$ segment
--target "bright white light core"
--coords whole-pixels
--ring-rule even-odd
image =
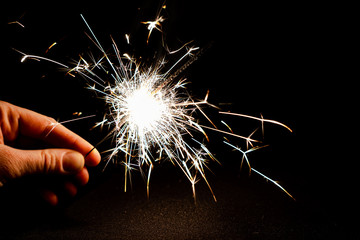
[[[166,107],[161,98],[159,93],[155,95],[155,94],[151,93],[147,88],[142,87],[134,91],[127,99],[127,106],[130,126],[133,130],[137,130],[143,134],[156,128],[163,115],[166,110]]]

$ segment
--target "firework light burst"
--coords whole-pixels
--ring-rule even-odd
[[[251,167],[247,154],[266,146],[254,146],[261,142],[251,138],[252,134],[246,137],[237,134],[232,131],[229,125],[222,121],[228,130],[220,130],[205,113],[204,106],[216,107],[208,102],[209,91],[201,100],[195,100],[188,92],[185,87],[188,82],[184,79],[178,77],[179,73],[194,61],[201,52],[198,47],[190,46],[193,42],[188,42],[175,51],[170,51],[164,42],[163,46],[168,55],[173,54],[181,54],[177,61],[167,68],[165,57],[155,59],[150,66],[146,66],[129,54],[121,52],[113,39],[111,54],[105,51],[98,39],[82,14],[81,16],[89,32],[88,36],[99,50],[101,56],[97,59],[91,54],[88,60],[81,56],[74,66],[69,66],[60,62],[40,56],[32,55],[17,51],[23,55],[22,62],[28,59],[45,60],[57,64],[66,69],[67,74],[74,77],[78,74],[88,80],[90,90],[97,93],[106,102],[107,110],[102,121],[96,123],[95,127],[109,126],[110,132],[104,139],[112,139],[114,143],[113,148],[107,150],[106,167],[111,161],[123,164],[125,171],[125,192],[133,170],[139,170],[146,180],[147,184],[147,192],[149,196],[149,184],[152,171],[156,163],[165,160],[170,161],[181,169],[192,186],[193,196],[195,200],[195,184],[201,179],[206,182],[215,200],[215,196],[205,175],[205,170],[209,161],[217,161],[204,142],[209,139],[205,131],[213,131],[226,138],[224,143],[242,154],[242,164],[245,160],[251,171],[256,173],[273,183],[288,195],[292,197],[283,187],[273,180]],[[153,30],[162,33],[162,23],[165,19],[159,10],[155,20],[140,22],[147,26],[148,34],[146,41],[148,45]],[[220,115],[230,115],[236,117],[245,117],[261,122],[262,126],[266,122],[279,125],[291,131],[289,127],[277,121],[229,112],[219,112]],[[242,139],[246,142],[246,151],[229,142],[226,136],[230,136]],[[128,44],[130,43],[130,37],[127,33],[125,37]],[[198,121],[202,117],[203,121]],[[203,124],[204,120],[208,124]]]

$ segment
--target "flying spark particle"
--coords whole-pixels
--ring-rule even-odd
[[[147,44],[149,43],[149,39],[152,32],[155,29],[161,32],[162,32],[161,25],[162,27],[161,23],[165,21],[165,18],[162,16],[160,16],[161,11],[160,10],[155,19],[156,20],[150,21],[145,21],[140,23],[147,25],[148,25],[147,28],[149,31],[147,39]],[[162,9],[165,9],[166,7],[166,5],[163,5]]]
[[[45,54],[47,54],[49,50],[57,44],[57,42],[55,42],[49,46],[45,52]]]
[[[16,24],[23,28],[25,28],[25,26],[21,23],[18,21],[11,21],[13,22],[8,22],[9,26],[11,24]]]
[[[125,34],[125,36],[127,44],[130,44],[130,35],[129,34]]]

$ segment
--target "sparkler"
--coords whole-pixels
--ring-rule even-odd
[[[205,175],[205,169],[210,160],[217,161],[202,140],[210,141],[205,130],[211,130],[223,135],[230,136],[246,140],[246,146],[252,145],[250,149],[244,150],[226,141],[224,143],[243,154],[242,163],[245,159],[250,170],[269,180],[291,197],[292,197],[285,189],[276,182],[251,167],[247,154],[265,146],[254,146],[258,141],[250,137],[245,137],[234,133],[226,123],[221,121],[229,129],[225,131],[218,128],[205,113],[204,106],[216,107],[208,102],[209,91],[202,100],[195,100],[186,90],[187,80],[177,77],[181,71],[194,61],[198,47],[190,46],[191,41],[175,51],[168,51],[168,54],[175,54],[185,51],[181,57],[171,66],[166,71],[165,57],[156,59],[152,65],[146,67],[127,53],[122,54],[112,38],[112,55],[105,51],[85,18],[81,15],[84,22],[90,32],[89,37],[100,51],[101,55],[97,60],[92,54],[87,61],[82,55],[78,62],[72,67],[54,60],[39,56],[27,54],[16,50],[23,55],[21,62],[28,59],[45,60],[59,65],[67,70],[67,74],[74,77],[78,74],[90,82],[88,89],[102,96],[107,106],[107,112],[104,116],[103,121],[96,123],[95,127],[108,126],[111,130],[105,139],[112,138],[115,146],[105,152],[109,153],[106,159],[106,167],[110,161],[119,162],[124,166],[125,174],[124,190],[126,191],[132,170],[139,170],[146,180],[148,197],[151,173],[155,165],[162,160],[168,160],[179,167],[192,185],[193,196],[195,200],[195,185],[201,178],[205,181],[216,202],[216,198]],[[147,25],[148,32],[147,44],[154,28],[162,33],[161,24],[164,20],[159,11],[155,20],[140,22]],[[267,122],[279,125],[291,131],[289,127],[277,121],[240,114],[225,112],[218,112],[222,114],[249,118],[259,121],[263,124]],[[126,33],[125,37],[128,45],[131,37]],[[201,117],[207,124],[200,122]],[[188,62],[182,63],[188,58]],[[200,140],[197,136],[202,136]]]

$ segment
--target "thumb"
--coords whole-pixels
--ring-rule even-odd
[[[32,150],[20,150],[9,147],[5,145],[0,145],[0,178],[10,178],[8,179],[17,178],[25,175],[36,174],[66,174],[77,173],[84,167],[85,161],[83,155],[75,151],[67,149],[54,149]]]

